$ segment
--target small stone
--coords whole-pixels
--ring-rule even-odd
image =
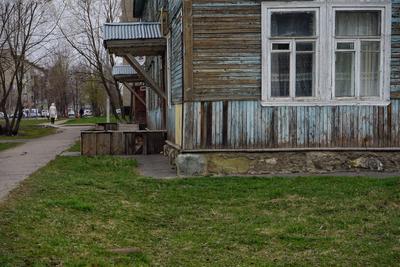
[[[378,171],[383,171],[384,169],[383,163],[378,159],[376,158],[371,158],[361,157],[351,161],[351,167],[353,168],[357,168],[373,170]]]
[[[265,163],[271,165],[276,165],[278,162],[276,158],[271,158],[269,159],[265,159]]]

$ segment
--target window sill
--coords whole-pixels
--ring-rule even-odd
[[[391,103],[390,100],[344,100],[320,101],[315,101],[309,100],[311,101],[261,101],[261,105],[265,107],[269,107],[290,106],[342,106],[387,106]]]

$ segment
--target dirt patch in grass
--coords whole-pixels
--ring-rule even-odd
[[[135,169],[136,163],[130,159],[105,157],[84,157],[74,158],[60,157],[24,182],[0,208],[0,266],[17,266],[26,265],[43,266],[56,264],[66,266],[202,266],[337,265],[396,265],[400,260],[400,178],[376,179],[350,177],[322,178],[210,178],[166,180],[156,180],[137,176]]]

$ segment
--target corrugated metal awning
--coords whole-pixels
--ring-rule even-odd
[[[161,24],[157,22],[131,22],[129,23],[106,23],[104,26],[104,45],[109,52],[118,56],[123,56],[127,54],[135,56],[160,56],[164,54],[166,49],[166,40],[163,36],[161,30]]]
[[[137,75],[137,72],[129,65],[115,65],[112,70],[112,74],[113,76],[122,75]]]
[[[143,80],[137,73],[130,65],[116,65],[118,66],[114,66],[112,70],[112,74],[115,79],[120,82],[142,82]]]
[[[128,40],[149,39],[157,39],[162,38],[161,29],[161,24],[156,22],[134,22],[130,23],[106,23],[104,26],[104,41],[115,40]]]

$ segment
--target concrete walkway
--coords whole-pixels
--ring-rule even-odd
[[[18,184],[34,172],[45,165],[71,146],[79,138],[81,130],[87,130],[89,127],[68,127],[58,126],[59,132],[56,134],[37,139],[33,139],[26,143],[17,147],[0,152],[0,201],[4,199],[12,189],[18,186]]]
[[[158,179],[177,178],[176,171],[171,168],[168,162],[168,158],[167,158],[162,155],[136,155],[132,157],[137,160],[138,164],[138,168],[141,175],[148,177],[152,177]]]

